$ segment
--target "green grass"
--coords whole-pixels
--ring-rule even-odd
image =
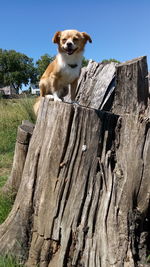
[[[32,122],[35,121],[35,117],[32,109],[33,103],[34,100],[29,98],[23,98],[25,99],[9,100],[0,100],[0,154],[5,153],[12,152],[14,149],[15,142],[17,129],[18,127],[24,119],[28,120]]]
[[[9,168],[10,171],[12,162],[15,145],[16,139],[16,135],[18,126],[22,123],[22,120],[28,120],[32,122],[35,122],[35,116],[33,112],[32,105],[33,107],[34,99],[32,98],[22,98],[24,99],[6,100],[1,99],[0,102],[0,177],[5,174],[4,173],[4,168],[6,171],[6,175],[8,175],[7,169],[8,170]]]
[[[17,130],[18,126],[22,123],[22,120],[28,120],[34,123],[35,121],[35,116],[33,112],[33,108],[32,108],[35,100],[32,98],[21,98],[23,99],[18,99],[8,100],[0,99],[0,188],[4,185],[10,174],[12,166],[14,151],[16,139]],[[13,195],[5,196],[1,194],[0,195],[0,223],[2,223],[6,218],[11,209],[13,201]]]
[[[12,195],[10,194],[6,196],[2,194],[0,194],[0,224],[4,222],[8,215],[11,210],[12,206],[14,201],[13,194]]]
[[[8,256],[0,256],[0,267],[19,267],[23,266],[16,258],[10,255]]]
[[[22,120],[28,120],[34,123],[35,121],[35,116],[32,108],[35,100],[32,98],[25,98],[21,99],[7,100],[0,99],[0,188],[4,185],[10,174],[12,166],[14,151],[16,139],[17,130],[18,126],[22,123]],[[4,222],[8,215],[11,210],[14,200],[13,194],[7,195],[0,193],[0,224]],[[0,256],[0,267],[18,267],[23,265],[16,260],[11,254],[7,256]]]

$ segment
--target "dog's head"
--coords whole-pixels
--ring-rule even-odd
[[[59,53],[60,52],[61,52],[65,53],[69,55],[71,55],[75,53],[82,52],[80,51],[84,50],[84,47],[87,41],[92,42],[91,38],[88,34],[84,32],[80,32],[76,30],[63,30],[65,31],[60,31],[56,32],[53,38],[53,42],[58,44]]]

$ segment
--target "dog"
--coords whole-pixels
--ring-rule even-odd
[[[50,63],[42,76],[39,83],[40,91],[40,97],[47,97],[55,101],[62,101],[63,97],[67,95],[70,87],[71,100],[72,102],[75,100],[75,96],[77,84],[81,69],[84,50],[85,45],[88,40],[91,44],[92,40],[91,37],[85,32],[80,32],[76,30],[66,30],[62,31],[57,31],[54,36],[52,40],[54,43],[58,45],[58,53],[54,61]],[[39,107],[40,99],[34,104],[34,110],[37,115]]]

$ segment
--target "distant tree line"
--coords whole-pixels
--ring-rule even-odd
[[[22,53],[17,52],[14,50],[6,50],[0,49],[0,87],[12,85],[16,90],[17,94],[21,88],[23,84],[26,86],[31,83],[38,84],[40,78],[49,64],[54,60],[55,56],[50,56],[49,54],[45,54],[38,59],[34,65],[33,59],[29,57]],[[82,66],[84,67],[88,65],[88,60],[84,58],[83,59]]]
[[[111,59],[106,59],[102,60],[102,62],[100,63],[106,64],[111,62],[120,63],[121,63],[121,62],[113,58],[109,58]]]

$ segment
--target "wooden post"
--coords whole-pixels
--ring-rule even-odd
[[[16,194],[19,188],[21,180],[25,162],[29,144],[30,140],[31,137],[33,132],[34,126],[33,124],[27,121],[23,121],[21,126],[18,127],[17,137],[14,155],[13,164],[11,174],[7,182],[2,189],[2,190],[4,193],[8,193],[10,191],[14,193],[12,194]]]
[[[147,65],[142,63],[147,60],[142,57],[130,63],[131,76],[139,79],[127,79],[128,72],[124,71],[125,64],[118,66],[116,90],[116,94],[111,109],[118,114],[66,103],[52,102],[43,97],[35,128],[30,144],[20,185],[12,211],[0,229],[0,253],[12,253],[23,258],[27,266],[54,267],[68,267],[73,266],[96,267],[145,266],[149,249],[150,231],[149,197],[150,187],[150,166],[149,162],[150,154],[150,127],[148,111],[147,79],[145,75],[147,71]],[[138,94],[132,98],[130,94],[124,92],[124,88],[129,90],[133,88]],[[140,74],[138,69],[136,65],[140,65]],[[118,98],[119,87],[121,92]],[[125,79],[128,84],[124,85]],[[123,93],[127,96],[122,98]],[[119,76],[123,71],[124,75]]]

